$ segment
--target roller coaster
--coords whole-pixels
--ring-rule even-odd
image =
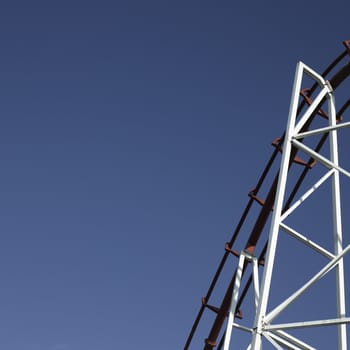
[[[295,350],[330,349],[347,350],[347,329],[350,319],[346,314],[347,280],[349,272],[343,272],[350,266],[347,254],[350,250],[350,235],[345,229],[350,220],[346,214],[350,185],[350,159],[346,149],[350,142],[346,135],[350,122],[346,120],[346,113],[350,104],[349,92],[350,58],[350,39],[343,42],[345,48],[320,75],[301,61],[297,65],[286,131],[272,142],[272,154],[253,189],[249,191],[247,204],[230,239],[224,246],[224,252],[207,292],[203,298],[183,350],[199,349],[210,350],[246,349],[250,350],[271,349],[291,349]]]

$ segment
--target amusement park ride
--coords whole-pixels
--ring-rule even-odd
[[[300,350],[329,349],[347,350],[349,317],[346,311],[346,300],[349,296],[349,288],[350,215],[346,215],[350,207],[350,158],[346,148],[350,147],[350,136],[346,137],[350,123],[346,113],[349,106],[350,44],[349,40],[343,42],[345,49],[328,67],[323,73],[319,74],[300,61],[297,65],[287,125],[284,134],[273,142],[273,152],[254,189],[249,192],[248,202],[230,240],[226,245],[221,261],[201,305],[185,344],[184,350],[197,349],[212,350],[245,349],[249,350],[284,349]]]

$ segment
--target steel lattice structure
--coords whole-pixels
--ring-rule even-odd
[[[343,42],[345,49],[328,67],[321,75],[299,61],[296,71],[287,127],[283,135],[273,142],[274,150],[254,189],[249,192],[249,199],[231,239],[225,246],[225,251],[205,297],[204,296],[199,310],[183,350],[190,350],[193,338],[199,333],[199,325],[209,325],[203,345],[204,350],[221,349],[240,349],[261,350],[264,343],[264,349],[280,349],[307,350],[316,349],[308,337],[304,337],[297,332],[327,326],[336,328],[333,348],[347,350],[347,325],[350,321],[346,313],[346,276],[344,271],[345,257],[350,250],[350,244],[345,244],[346,240],[343,236],[340,179],[350,183],[350,167],[343,164],[338,152],[341,147],[338,141],[339,133],[350,125],[343,117],[350,104],[347,90],[345,100],[338,109],[335,102],[335,94],[345,83],[350,75],[350,39]],[[285,297],[276,303],[271,296],[274,269],[281,266],[276,260],[279,250],[280,235],[286,235],[303,246],[295,255],[302,260],[302,254],[316,254],[319,264],[302,282],[288,290]],[[311,314],[301,314],[296,322],[290,322],[284,314],[289,307],[305,294],[313,292],[321,279],[331,274],[333,279],[335,312],[333,317],[308,318]],[[298,220],[309,224],[310,213],[303,215],[303,208],[324,186],[328,186],[329,201],[322,203],[316,202],[316,207],[329,202],[330,207],[311,215],[317,220],[325,219],[324,232],[305,232],[305,227],[299,228]],[[247,333],[245,346],[236,341],[236,332]],[[209,320],[203,321],[204,315],[209,312]],[[215,306],[211,301],[215,292],[219,297],[214,298]],[[286,247],[294,250],[295,242]],[[250,313],[244,309],[248,307],[252,304]],[[237,266],[232,270],[232,259]],[[285,278],[289,280],[287,266]],[[305,82],[312,87],[304,88]]]

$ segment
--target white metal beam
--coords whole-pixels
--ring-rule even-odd
[[[341,318],[323,320],[305,321],[289,323],[278,324],[268,325],[264,328],[267,330],[272,330],[293,329],[302,328],[317,327],[321,327],[335,325],[346,324],[350,323],[350,317],[345,317]]]
[[[335,256],[327,250],[317,244],[303,235],[299,233],[295,230],[291,228],[283,223],[280,224],[281,229],[298,240],[306,245],[329,259],[334,259]]]
[[[300,347],[301,349],[306,350],[316,350],[315,348],[295,337],[284,331],[280,330],[269,330],[269,333],[271,333],[275,334],[280,337],[285,339],[291,343]]]
[[[300,142],[295,139],[292,140],[293,145],[306,153],[316,160],[323,164],[326,168],[331,169],[333,168],[346,176],[350,178],[350,172],[335,164],[331,161],[329,160],[325,157],[311,149],[304,144]]]
[[[332,177],[333,226],[334,248],[335,254],[339,254],[343,250],[342,225],[341,211],[340,188],[339,170],[337,168]],[[336,267],[336,288],[337,310],[337,314],[338,318],[346,317],[345,292],[344,267],[343,259],[341,259]],[[338,150],[337,133],[335,129],[329,133],[330,143],[330,160],[338,167]],[[343,323],[338,325],[338,350],[347,350],[347,334],[346,325]],[[336,126],[336,114],[335,103],[333,94],[329,94],[329,108],[328,110],[330,126]]]
[[[281,221],[283,221],[297,208],[309,197],[334,173],[334,169],[331,169],[323,176],[308,190],[296,201],[294,202],[292,206],[281,215]]]
[[[326,133],[330,132],[330,131],[339,129],[344,128],[350,127],[350,122],[345,122],[347,123],[340,123],[336,125],[328,126],[329,127],[320,128],[305,132],[299,133],[298,134],[294,136],[296,139],[304,138],[310,136]]]

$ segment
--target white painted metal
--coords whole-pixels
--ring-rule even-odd
[[[258,262],[256,257],[252,258],[253,270],[253,281],[254,295],[255,307],[257,310],[259,299],[259,292],[260,294],[259,287],[259,283],[258,266]]]
[[[295,146],[306,153],[319,162],[323,164],[326,168],[331,169],[333,168],[346,176],[350,178],[350,172],[335,164],[334,163],[323,156],[317,153],[298,141],[294,140],[292,140],[293,145]]]
[[[317,189],[333,174],[334,170],[332,169],[328,172],[307,191],[301,197],[299,200],[295,201],[295,203],[287,210],[285,212],[281,217],[281,221],[282,221],[286,218],[298,207]]]
[[[290,337],[282,336],[278,334],[270,332],[266,332],[266,334],[264,335],[267,339],[271,338],[275,340],[280,344],[284,346],[284,349],[299,350],[317,350],[303,342],[299,341],[295,338],[294,337]]]
[[[304,138],[306,137],[328,132],[332,130],[336,130],[338,129],[350,127],[350,122],[345,122],[347,123],[343,123],[326,127],[324,128],[315,129],[307,132],[299,133],[293,137],[296,139]]]
[[[237,323],[233,323],[232,326],[233,327],[249,333],[252,333],[252,329],[238,324]]]
[[[268,333],[265,333],[265,337],[275,348],[275,349],[279,350],[283,350],[283,348],[278,344],[276,340],[275,341],[273,337],[270,337],[272,336]]]
[[[343,318],[332,319],[326,320],[322,320],[308,321],[289,323],[282,324],[268,325],[264,328],[267,330],[272,330],[279,329],[277,330],[287,329],[291,329],[312,327],[316,327],[334,325],[345,324],[350,323],[350,317],[345,317]]]
[[[334,259],[334,255],[327,250],[320,246],[316,243],[304,236],[300,234],[300,233],[281,222],[280,227],[281,229],[309,247],[326,257],[330,259]]]
[[[269,241],[265,261],[265,266],[259,291],[258,268],[257,259],[244,252],[241,253],[236,278],[224,343],[224,350],[229,350],[232,328],[236,328],[252,333],[252,339],[249,350],[262,350],[262,339],[264,338],[277,349],[314,350],[315,348],[300,339],[285,332],[284,329],[295,329],[311,327],[336,326],[338,330],[338,350],[347,350],[347,335],[346,324],[350,323],[350,317],[346,317],[344,270],[344,255],[350,251],[350,245],[343,247],[340,189],[339,175],[343,174],[350,179],[350,172],[339,165],[338,152],[337,130],[349,127],[350,123],[337,123],[334,96],[333,91],[329,83],[318,74],[303,63],[299,61],[296,71],[288,120],[283,147],[282,157],[276,194],[269,233]],[[293,237],[317,253],[326,257],[329,261],[320,270],[281,303],[268,312],[268,302],[275,258],[277,251],[277,244],[281,230]],[[331,182],[332,194],[332,213],[330,213],[330,221],[333,217],[333,230],[334,248],[326,248],[302,234],[282,221],[289,216],[305,201],[326,182]],[[293,322],[281,324],[271,324],[276,317],[313,285],[332,270],[336,271],[336,297],[337,311],[336,318],[312,321]],[[288,178],[289,163],[293,146],[308,155],[325,167],[326,173],[298,199],[294,202],[286,212],[282,213]],[[252,263],[253,270],[254,293],[256,312],[254,321],[251,329],[234,322],[234,318],[239,292],[243,269],[248,261]],[[300,118],[296,120],[300,92],[304,73],[318,83],[320,89],[318,95]],[[320,103],[325,99],[328,106],[329,125],[326,127],[300,132],[314,114]],[[328,158],[310,148],[300,141],[305,138],[327,132],[329,136],[330,157]]]
[[[310,118],[312,114],[322,100],[323,100],[327,93],[327,86],[324,86],[320,93],[319,94],[315,99],[304,115],[302,116],[297,124],[297,125],[291,127],[293,128],[292,132],[293,134],[297,134],[302,128],[305,124]]]
[[[239,259],[239,262],[236,274],[233,293],[229,315],[228,320],[226,331],[225,335],[226,333],[224,344],[224,350],[228,350],[231,337],[232,329],[234,321],[234,317],[236,312],[236,308],[238,299],[238,296],[241,280],[243,270],[246,257],[245,253],[243,252],[242,252]]]
[[[332,179],[332,190],[333,212],[333,222],[334,244],[335,254],[338,255],[343,250],[342,241],[343,243],[342,232],[341,205],[340,196],[340,188],[339,171],[336,170]],[[344,263],[342,258],[340,260],[336,267],[337,306],[337,314],[338,318],[342,318],[346,316],[345,297]],[[335,129],[329,132],[330,144],[330,160],[338,167],[338,150],[337,133]],[[342,350],[347,350],[346,324],[342,323],[338,325],[338,348]],[[329,93],[329,107],[328,111],[330,123],[330,126],[336,126],[336,113],[334,95]]]
[[[281,165],[275,201],[275,205],[273,213],[269,237],[269,242],[266,256],[264,272],[262,282],[260,299],[254,323],[254,332],[252,340],[252,350],[260,350],[262,343],[262,337],[264,330],[264,318],[266,313],[267,305],[270,289],[272,274],[276,251],[277,242],[279,233],[280,216],[281,216],[287,179],[288,168],[292,145],[291,141],[293,134],[293,129],[296,121],[297,109],[299,98],[299,93],[301,89],[302,77],[304,69],[304,64],[299,62],[297,66],[297,70],[294,84],[290,109],[283,150]]]
[[[297,346],[299,346],[300,349],[307,350],[316,350],[315,348],[297,338],[284,331],[280,330],[270,330],[269,333],[280,337],[280,338],[284,339]]]
[[[247,332],[253,333],[253,329],[238,325],[237,323],[234,323],[234,317],[236,310],[239,292],[243,270],[245,268],[245,264],[250,263],[252,264],[253,279],[254,289],[254,299],[256,307],[258,303],[259,297],[259,289],[258,266],[258,262],[256,257],[250,254],[243,250],[240,255],[238,266],[235,279],[233,295],[231,303],[227,325],[226,330],[224,343],[223,350],[228,350],[229,348],[231,338],[232,328],[236,328]]]

